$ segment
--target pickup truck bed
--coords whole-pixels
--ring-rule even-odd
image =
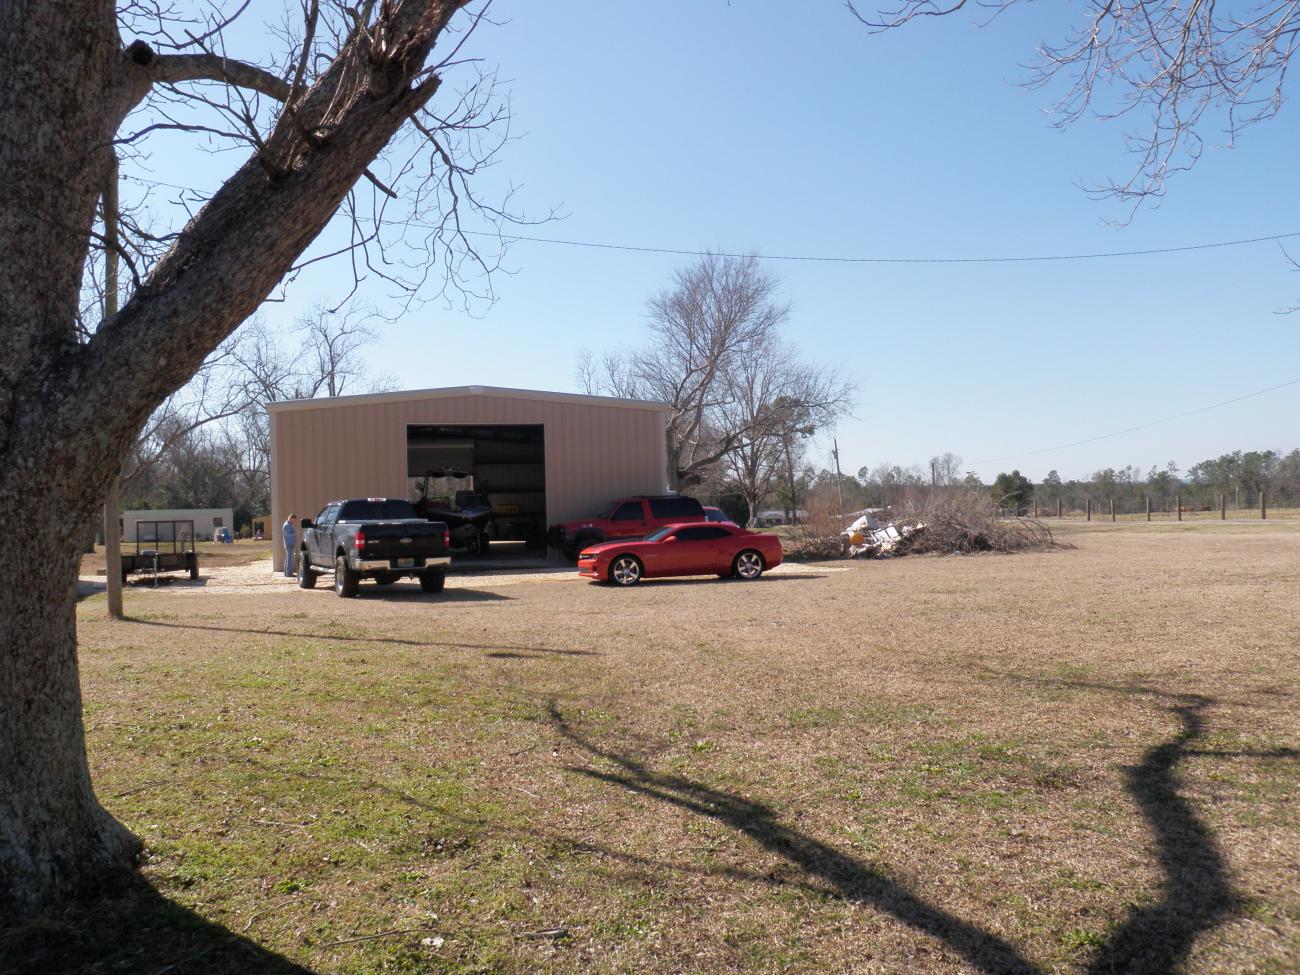
[[[426,592],[441,592],[450,560],[448,526],[419,517],[411,504],[403,499],[369,498],[329,502],[315,520],[303,519],[298,575],[301,588],[314,588],[318,576],[332,571],[335,591],[342,597],[355,597],[362,579],[371,579],[384,586],[406,576],[416,577]]]

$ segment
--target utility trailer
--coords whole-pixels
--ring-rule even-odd
[[[137,521],[136,526],[135,553],[122,553],[122,580],[125,584],[132,573],[151,573],[156,581],[157,575],[164,572],[188,571],[191,580],[199,580],[199,566],[194,544],[194,520],[160,520],[156,521]]]

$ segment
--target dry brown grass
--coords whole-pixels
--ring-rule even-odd
[[[1296,776],[1300,529],[1280,524],[1071,530],[1075,551],[837,564],[842,570],[745,583],[663,580],[625,591],[573,581],[495,586],[485,577],[435,598],[403,585],[391,597],[348,601],[295,589],[254,597],[128,592],[129,624],[105,624],[98,598],[81,605],[82,662],[92,767],[105,803],[148,841],[151,890],[0,943],[44,972],[91,961],[106,970],[251,971],[376,972],[851,972],[1094,971],[1285,972],[1300,966]]]

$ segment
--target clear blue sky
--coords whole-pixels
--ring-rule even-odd
[[[1119,204],[1091,200],[1078,185],[1127,174],[1123,124],[1088,120],[1062,132],[1043,114],[1049,95],[1018,86],[1037,40],[1061,38],[1071,12],[1062,4],[1026,6],[981,30],[969,16],[930,21],[887,36],[871,35],[835,0],[794,6],[754,0],[670,0],[652,5],[593,1],[550,5],[515,1],[494,8],[506,24],[483,28],[473,52],[498,66],[510,89],[515,136],[485,186],[521,184],[519,200],[536,214],[558,206],[566,219],[523,232],[548,237],[653,247],[835,256],[923,257],[1058,254],[1166,247],[1300,231],[1294,112],[1251,130],[1234,150],[1209,149],[1196,170],[1175,180],[1165,201],[1120,230],[1107,223],[1126,214]],[[1184,254],[1043,264],[961,265],[860,265],[771,262],[793,309],[789,333],[809,358],[838,365],[862,387],[856,415],[837,429],[845,471],[884,462],[924,464],[932,454],[953,451],[986,480],[1014,466],[1037,481],[1052,467],[1068,478],[1109,466],[1190,463],[1228,450],[1300,447],[1300,385],[1180,421],[1038,456],[1030,452],[1139,425],[1300,377],[1300,316],[1275,313],[1300,299],[1300,280],[1274,243]],[[367,361],[406,388],[468,383],[573,390],[576,351],[618,349],[641,341],[645,301],[685,258],[517,242],[495,284],[498,300],[471,315],[430,303],[386,330]],[[200,158],[173,142],[160,147],[150,167],[158,179],[185,177],[210,185],[239,161],[231,154]],[[266,317],[284,324],[316,297],[332,298],[343,268],[309,274]],[[255,6],[240,37],[255,38],[262,11]],[[812,461],[829,465],[828,444],[817,444]],[[383,305],[378,287],[365,296]]]

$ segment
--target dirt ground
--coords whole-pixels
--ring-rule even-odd
[[[201,563],[200,580],[192,580],[183,572],[160,574],[156,581],[150,576],[134,576],[128,584],[127,590],[140,593],[164,589],[168,595],[264,594],[295,590],[299,586],[296,579],[273,571],[271,559],[267,558],[231,564]],[[588,582],[579,577],[571,566],[557,564],[554,568],[539,570],[453,573],[447,579],[447,588],[456,590],[488,585],[495,587],[525,583],[566,583],[570,585],[584,585]],[[777,576],[847,571],[843,566],[811,566],[795,563],[786,563],[770,571]],[[384,590],[363,582],[362,591],[364,597],[377,597],[418,590],[418,585],[413,579]],[[87,573],[85,566],[79,584],[82,597],[104,591],[104,575]],[[332,577],[326,574],[318,582],[318,587],[324,591],[331,585]]]
[[[1077,548],[1013,556],[919,558],[792,567],[755,583],[655,580],[624,591],[558,574],[460,577],[435,597],[408,582],[343,601],[327,589],[305,592],[257,565],[214,571],[204,585],[128,590],[129,623],[105,623],[101,595],[80,603],[81,660],[93,776],[104,803],[148,844],[142,887],[0,943],[0,957],[35,970],[358,972],[1286,972],[1300,969],[1300,819],[1297,815],[1300,525],[1091,525],[1065,531]]]

